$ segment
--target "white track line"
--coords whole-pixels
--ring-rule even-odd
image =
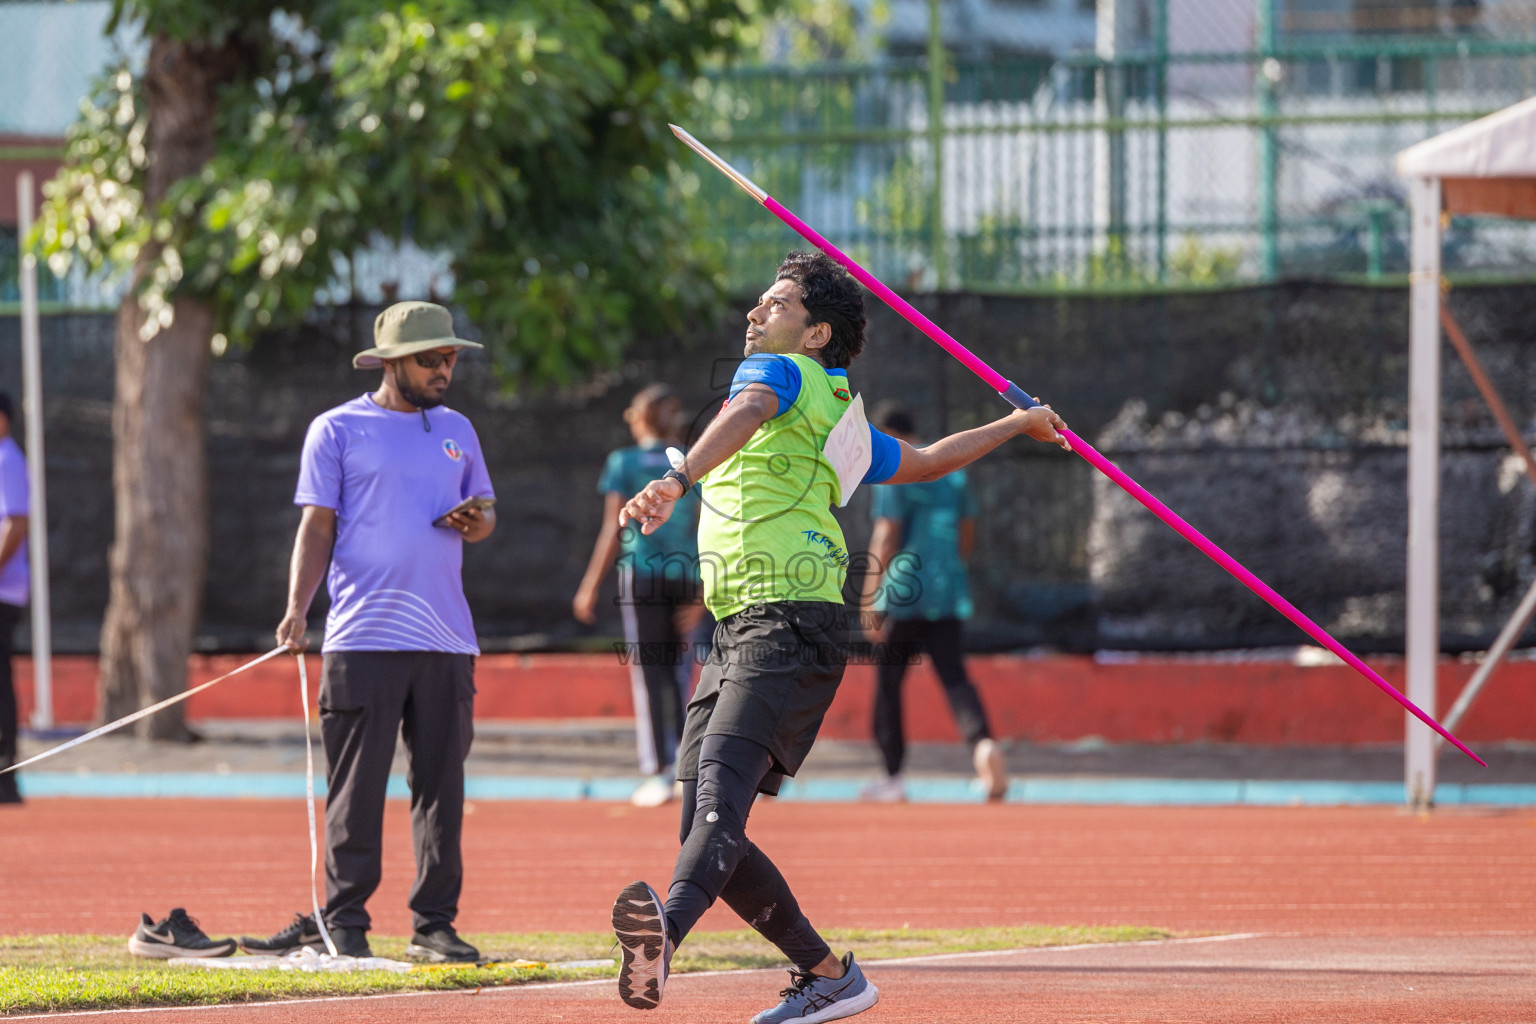
[[[1174,939],[1159,939],[1104,943],[1085,943],[1069,945],[1030,947],[1002,950],[971,951],[865,961],[859,963],[873,966],[900,965],[939,962],[950,960],[1000,956],[1033,952],[1064,952],[1088,949],[1117,948],[1222,942],[1262,937],[1266,933],[1237,933]],[[693,974],[681,975],[679,977],[698,976]]]
[[[67,1011],[58,1013],[7,1015],[0,1019],[6,1024],[12,1021],[47,1020],[80,1017],[102,1017],[153,1013],[249,1010],[343,1002],[366,1002],[405,998],[472,996],[479,998],[539,993],[554,990],[615,985],[614,977],[578,981],[539,983],[471,989],[388,993],[354,996],[332,996],[295,999],[274,999],[258,1002]],[[894,966],[1033,953],[1069,952],[1082,950],[1227,942],[1262,937],[1265,933],[1238,933],[1199,937],[1030,947],[925,955],[860,962],[868,966]],[[735,975],[743,976],[762,973],[779,973],[783,968],[767,968],[705,971],[680,973],[672,981]]]

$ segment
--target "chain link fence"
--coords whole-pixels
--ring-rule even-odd
[[[1536,3],[1526,0],[1385,3],[1376,0],[1106,0],[1100,3],[1098,52],[1053,61],[1037,58],[928,66],[925,62],[804,70],[735,70],[700,82],[699,95],[709,113],[698,134],[755,180],[883,277],[915,289],[1029,290],[1212,286],[1303,276],[1379,279],[1406,272],[1406,194],[1391,165],[1399,149],[1536,93]],[[750,288],[796,239],[735,195],[727,182],[701,171],[701,193],[732,240],[732,280]],[[1446,266],[1452,272],[1526,273],[1536,255],[1536,231],[1524,224],[1472,219],[1456,221],[1447,237]]]

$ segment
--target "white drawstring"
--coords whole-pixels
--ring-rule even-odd
[[[287,646],[279,646],[273,650],[217,678],[93,730],[0,771],[1,776],[68,750],[125,726],[173,705],[287,651]]]
[[[314,767],[313,748],[310,728],[306,657],[302,652],[297,655],[301,692],[301,707],[306,753],[306,805],[311,859],[309,877],[314,918],[323,941],[330,955],[337,956],[338,952],[325,923],[319,906],[316,882],[318,862],[318,842],[315,809]]]

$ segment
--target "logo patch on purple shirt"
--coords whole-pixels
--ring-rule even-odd
[[[448,439],[443,442],[443,449],[446,455],[455,462],[459,461],[463,455],[462,448],[452,439]]]

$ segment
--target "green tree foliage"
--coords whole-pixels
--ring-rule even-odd
[[[613,361],[638,327],[662,331],[718,306],[725,283],[719,269],[723,244],[688,198],[699,188],[698,168],[672,138],[665,123],[687,119],[695,102],[692,84],[703,68],[728,60],[760,38],[753,21],[770,13],[777,0],[661,0],[654,2],[503,0],[292,0],[116,0],[117,15],[150,36],[226,48],[240,63],[221,90],[212,152],[201,173],[179,181],[155,209],[145,209],[145,178],[153,153],[142,81],[126,68],[106,80],[69,134],[67,166],[54,183],[38,230],[55,270],[80,257],[92,268],[137,269],[145,338],[169,325],[177,297],[211,303],[217,328],[234,343],[248,343],[265,328],[301,317],[345,269],[348,258],[378,238],[450,254],[459,302],[489,343],[497,366],[511,380],[561,381]]]
[[[757,45],[759,59],[767,62],[803,65],[849,61],[869,62],[878,59],[883,47],[883,32],[890,19],[890,0],[874,0],[862,5],[846,0],[784,0],[776,15],[766,22]]]

